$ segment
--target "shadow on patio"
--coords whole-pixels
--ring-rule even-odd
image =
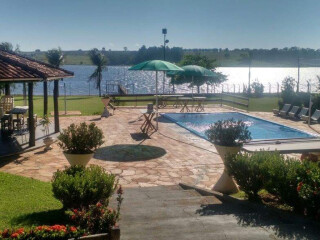
[[[220,199],[223,202],[219,204],[211,204],[201,205],[201,208],[196,211],[200,216],[227,215],[235,217],[238,225],[245,227],[257,227],[273,231],[277,237],[288,239],[318,239],[320,233],[318,224],[308,219],[283,211],[270,208],[266,206],[256,204],[248,201],[238,200],[235,199],[231,202],[227,202]]]
[[[95,159],[110,161],[124,162],[137,161],[142,161],[154,159],[164,156],[166,154],[166,150],[162,148],[153,146],[141,145],[123,144],[119,144],[121,145],[115,145],[99,148],[96,152],[94,156]]]

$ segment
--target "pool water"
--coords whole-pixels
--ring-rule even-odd
[[[313,138],[316,136],[302,131],[266,120],[250,116],[245,114],[234,112],[226,112],[222,113],[166,113],[161,115],[168,119],[185,128],[195,134],[206,139],[205,131],[209,129],[210,125],[220,120],[225,120],[233,118],[235,121],[242,120],[247,125],[249,130],[251,133],[252,140],[261,140],[284,139],[309,138]]]

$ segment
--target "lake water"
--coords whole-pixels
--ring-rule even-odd
[[[107,91],[111,93],[116,91],[116,84],[120,83],[128,89],[129,93],[155,93],[155,72],[133,71],[128,71],[128,66],[110,66],[103,72],[102,90],[103,94]],[[79,65],[66,65],[62,67],[75,73],[74,78],[66,79],[60,82],[60,91],[62,95],[66,89],[67,95],[97,95],[98,91],[95,87],[94,83],[87,80],[94,70],[95,66]],[[265,92],[277,92],[277,82],[281,87],[281,82],[285,77],[290,76],[297,79],[298,73],[297,68],[251,68],[251,81],[257,80],[265,85]],[[248,68],[240,67],[221,67],[216,70],[228,76],[228,81],[219,86],[213,87],[209,86],[208,90],[206,85],[202,86],[201,92],[222,92],[238,92],[243,90],[243,84],[248,85]],[[316,90],[317,86],[317,75],[320,75],[320,68],[300,68],[300,79],[301,83],[300,88],[303,92],[307,90],[307,81],[311,81],[312,90]],[[159,72],[159,92],[171,93],[173,88],[169,83],[169,78],[165,78],[165,84],[163,87],[163,74]],[[186,84],[181,86],[176,86],[176,93],[193,92]],[[36,95],[42,95],[43,91],[41,83],[37,83],[34,91]],[[14,94],[22,94],[22,84],[16,84],[13,90]],[[53,82],[49,82],[49,92],[52,96],[53,88]],[[193,91],[197,91],[194,87]]]

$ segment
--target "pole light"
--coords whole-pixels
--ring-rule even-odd
[[[166,58],[166,44],[170,43],[169,42],[169,41],[170,40],[166,39],[167,29],[165,28],[162,29],[162,33],[164,36],[163,51],[163,57],[165,62]],[[163,91],[162,91],[164,95],[165,89],[165,73],[163,73],[163,88],[162,86],[163,90],[162,88]]]

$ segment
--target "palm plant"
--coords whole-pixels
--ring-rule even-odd
[[[47,59],[50,64],[56,67],[58,67],[63,63],[64,59],[64,57],[61,49],[60,47],[57,49],[53,49],[48,51],[46,54]],[[54,93],[53,91],[54,99],[54,112],[55,128],[55,132],[59,132],[59,119],[58,106],[58,102],[59,80],[54,80]],[[44,115],[47,115],[48,103],[47,85],[47,81],[44,81]]]
[[[107,60],[104,54],[103,54],[97,49],[95,48],[89,51],[89,56],[92,62],[96,67],[95,71],[93,72],[89,78],[89,80],[94,80],[96,84],[96,87],[99,91],[99,97],[101,97],[101,87],[102,75],[102,71],[106,68],[107,64]]]

